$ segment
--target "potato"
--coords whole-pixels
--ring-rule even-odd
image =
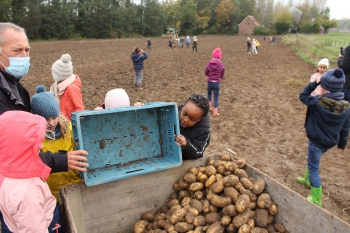
[[[216,176],[216,179],[217,181],[222,179],[223,177],[224,176],[218,173],[214,176]]]
[[[182,189],[186,189],[190,186],[189,185],[187,182],[186,183],[182,177],[178,182],[179,187]]]
[[[221,193],[219,192],[223,191],[224,187],[224,184],[222,179],[215,182],[215,183],[210,186],[210,190],[214,193]]]
[[[278,223],[274,224],[274,227],[277,232],[284,233],[286,231],[284,227],[281,223]]]
[[[223,197],[216,195],[212,195],[209,200],[211,204],[212,205],[219,208],[223,208],[227,206],[228,205],[232,204],[231,198],[229,197]]]
[[[180,204],[179,200],[177,199],[171,199],[168,203],[168,207],[171,208],[176,205]]]
[[[202,190],[204,188],[204,184],[200,182],[194,182],[196,183],[192,183],[189,188],[190,190],[190,191],[194,192]]]
[[[204,173],[199,171],[196,176],[197,181],[199,182],[200,178]]]
[[[165,220],[166,219],[166,215],[163,213],[159,213],[155,215],[153,222],[159,222],[161,220]]]
[[[239,182],[233,187],[238,191],[243,187],[244,188],[242,184]]]
[[[274,221],[274,216],[269,214],[268,217],[268,222],[267,223],[268,225],[273,223]]]
[[[177,210],[171,215],[170,222],[170,223],[174,225],[180,221],[186,214],[188,212],[183,208],[181,208]]]
[[[172,207],[170,209],[167,213],[167,215],[171,215],[170,216],[177,210],[182,208],[183,207],[179,204],[175,205]],[[157,218],[157,215],[156,216]]]
[[[266,209],[256,208],[255,211],[255,215],[254,219],[255,223],[256,226],[262,228],[267,226],[268,224],[268,210]]]
[[[166,223],[166,220],[162,219],[163,220],[159,220],[157,223],[159,229],[164,229],[164,223]]]
[[[252,201],[248,204],[248,208],[252,210],[256,208],[256,202],[252,202]]]
[[[255,228],[252,228],[250,232],[253,233],[263,233],[263,229],[258,227],[253,227]]]
[[[221,222],[216,222],[212,224],[211,224],[207,230],[206,233],[223,233],[225,229],[226,228],[219,223]]]
[[[247,224],[251,226],[252,230],[255,226],[254,218],[253,220],[252,218],[248,220]]]
[[[260,178],[254,183],[253,188],[253,193],[257,195],[261,194],[264,191],[266,183],[265,183],[264,179]]]
[[[239,197],[239,193],[238,192],[235,188],[231,187],[226,187],[225,186],[224,191],[225,196],[230,197],[232,201],[233,204],[234,202],[234,205],[237,201]]]
[[[248,209],[249,202],[250,204],[250,199],[248,195],[244,194],[242,194],[238,199],[236,203],[235,204],[236,209],[238,213],[242,213],[247,207]]]
[[[199,213],[203,212],[202,211],[202,204],[199,200],[195,199],[192,199],[190,203],[190,206],[198,210]]]
[[[246,160],[242,159],[240,159],[234,162],[238,165],[238,168],[243,168],[245,166],[246,162]]]
[[[246,172],[245,171],[245,170],[239,168],[234,171],[234,175],[238,176],[240,178],[244,177],[248,178],[248,176]]]
[[[205,173],[206,169],[207,168],[203,166],[199,166],[201,167],[198,167],[198,172]]]
[[[207,180],[205,184],[205,187],[210,188],[210,186],[216,182],[216,176],[215,175],[211,175]]]
[[[205,174],[203,174],[197,178],[199,182],[203,183],[204,184],[205,184],[208,178],[209,177]]]
[[[232,223],[230,224],[226,227],[226,229],[227,233],[237,233],[236,227],[235,229]]]
[[[201,200],[203,197],[203,192],[201,191],[198,191],[194,192],[195,193],[191,196],[194,200],[195,199]]]
[[[155,215],[149,212],[147,212],[141,215],[141,220],[145,220],[149,222],[152,222],[155,216],[153,216]]]
[[[204,216],[197,216],[194,218],[193,225],[194,226],[204,226],[206,224],[206,220]]]
[[[136,222],[133,228],[133,233],[144,233],[145,231],[145,229],[148,224],[149,223],[145,220],[140,220]]]
[[[187,231],[193,230],[194,226],[191,224],[189,224],[185,222],[178,222],[180,223],[176,223],[174,228],[175,230],[176,231],[180,233],[189,232]]]
[[[215,160],[213,157],[209,157],[206,162],[206,166],[213,165],[213,164]]]
[[[243,186],[244,188],[249,190],[253,190],[254,186],[254,185],[248,178],[244,177],[242,177],[241,179],[240,177],[240,182]]]
[[[218,212],[218,208],[212,205],[210,205],[209,208],[209,212]]]
[[[210,211],[209,210],[210,204],[209,200],[206,199],[202,201],[202,209],[203,213],[209,213]]]
[[[226,226],[228,226],[231,222],[232,218],[231,217],[227,215],[224,215],[222,216],[220,221],[221,225]]]
[[[199,214],[198,210],[192,207],[189,207],[187,210],[188,213],[192,213],[194,216],[198,216]]]
[[[191,173],[195,175],[196,176],[199,171],[199,169],[194,167],[191,167],[188,171],[188,173]]]
[[[220,166],[225,164],[227,162],[220,160],[215,160],[213,164],[213,165],[216,169]]]
[[[239,213],[236,210],[235,206],[233,205],[229,205],[225,207],[222,210],[222,214],[225,215],[232,217],[236,216]]]
[[[211,166],[207,166],[205,170],[205,174],[209,177],[213,175],[216,175],[217,171],[215,167],[210,165]]]
[[[238,165],[236,163],[232,162],[226,162],[224,165],[224,166],[227,172],[228,171],[229,171],[233,173],[238,167]]]
[[[275,233],[276,232],[274,226],[272,224],[268,224],[265,228],[268,232],[269,233]]]
[[[182,198],[189,197],[190,197],[190,194],[188,190],[180,190],[178,193],[177,198],[179,201],[180,202],[184,199]]]
[[[217,172],[222,175],[224,175],[226,171],[225,167],[223,166],[225,165],[221,165],[217,168]]]
[[[262,233],[268,233],[268,231],[264,228],[260,228],[262,229]]]
[[[221,156],[221,160],[226,161],[231,161],[231,156],[227,154],[225,154]]]
[[[195,216],[191,213],[186,213],[185,218],[186,222],[190,224],[194,224],[193,223]]]
[[[172,194],[171,192],[170,199],[177,199],[178,197],[178,192],[173,192]]]
[[[164,223],[164,230],[168,231],[166,232],[171,232],[175,230],[174,225],[173,225],[169,223]]]
[[[251,226],[247,224],[244,224],[239,228],[238,233],[250,233],[251,227]]]
[[[227,171],[223,174],[223,177],[225,177],[233,174],[231,173],[233,172]]]
[[[235,228],[239,228],[243,225],[247,223],[249,219],[253,217],[255,213],[249,209],[248,208],[243,212],[238,214],[233,218],[232,223]]]
[[[183,178],[186,183],[191,184],[195,182],[196,182],[196,176],[192,173],[186,173]]]
[[[212,213],[208,213],[205,217],[205,222],[208,224],[213,224],[215,222],[220,222],[221,218],[221,215],[217,212],[210,212]]]
[[[149,231],[153,229],[153,223],[148,223],[146,227],[146,231]]]
[[[163,204],[159,209],[160,214],[161,213],[165,213],[164,214],[168,212],[169,210],[169,208],[167,204]]]
[[[182,199],[184,200],[181,201],[181,206],[183,207],[191,204],[191,202],[192,198],[190,197],[186,197]]]
[[[269,208],[272,204],[272,202],[269,194],[265,193],[261,193],[263,194],[260,194],[257,200],[257,204],[259,208]]]
[[[194,233],[204,233],[203,228],[203,226],[199,226],[195,227],[195,228],[193,232]]]
[[[176,183],[173,185],[173,189],[177,191],[179,191],[183,188],[180,188],[178,183]]]
[[[229,175],[229,176],[224,177],[222,180],[224,184],[225,187],[233,187],[239,182],[239,178],[237,176],[233,175]]]
[[[277,204],[273,203],[268,209],[269,214],[274,216],[275,215],[279,212],[278,211]]]

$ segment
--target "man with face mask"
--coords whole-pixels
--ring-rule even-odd
[[[30,65],[30,59],[29,54],[30,48],[28,40],[24,29],[12,23],[0,23],[0,115],[7,111],[16,110],[31,112],[30,96],[27,90],[21,84],[20,79],[28,73]],[[52,169],[51,172],[67,171],[68,169],[74,169],[80,171],[85,171],[88,165],[86,156],[88,153],[82,149],[77,151],[68,152],[61,152],[53,154],[50,152],[40,153],[41,160]],[[2,232],[6,232],[7,229],[2,226]],[[2,219],[1,212],[0,214],[0,219]]]

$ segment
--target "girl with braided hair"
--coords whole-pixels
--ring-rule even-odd
[[[204,151],[209,144],[210,140],[210,118],[208,113],[209,111],[209,103],[208,99],[204,96],[199,94],[192,94],[187,100],[184,105],[179,106],[178,110],[179,114],[180,128],[180,134],[176,136],[176,141],[179,146],[181,146],[182,152],[182,159],[184,160],[197,159],[203,157]]]

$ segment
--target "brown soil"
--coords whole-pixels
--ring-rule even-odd
[[[147,51],[150,57],[145,62],[143,91],[136,91],[133,87],[133,73],[130,55],[135,46],[140,46],[146,50],[146,39],[132,39],[52,42],[32,42],[30,73],[23,80],[24,85],[33,96],[35,88],[38,84],[44,84],[48,89],[53,82],[50,67],[64,53],[71,54],[75,73],[81,77],[83,84],[83,98],[86,109],[92,109],[103,101],[107,90],[119,87],[126,89],[132,102],[170,101],[182,104],[191,93],[199,93],[206,95],[206,77],[202,74],[214,48],[219,46],[223,52],[223,61],[227,71],[222,83],[219,101],[219,117],[211,118],[212,138],[206,154],[223,151],[228,148],[235,150],[239,157],[247,159],[249,163],[305,197],[310,193],[308,189],[296,183],[295,178],[302,175],[306,164],[307,140],[303,127],[306,107],[297,99],[304,86],[286,84],[286,80],[295,79],[306,85],[315,68],[300,59],[290,47],[281,43],[280,37],[275,45],[262,42],[258,55],[247,54],[245,38],[228,36],[198,36],[198,53],[192,52],[191,48],[171,49],[167,46],[168,40],[164,38],[152,38],[152,51]],[[334,148],[325,153],[322,159],[320,172],[323,186],[323,207],[340,218],[350,223],[350,194],[349,190],[350,150],[346,150],[344,154]]]

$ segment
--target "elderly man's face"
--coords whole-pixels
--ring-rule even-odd
[[[30,48],[28,40],[26,36],[23,32],[19,32],[14,30],[10,28],[3,30],[3,34],[4,42],[1,47],[2,49],[0,55],[0,69],[4,70],[4,68],[1,64],[1,63],[6,67],[7,67],[11,64],[9,64],[9,59],[6,57],[29,57],[29,52]]]

